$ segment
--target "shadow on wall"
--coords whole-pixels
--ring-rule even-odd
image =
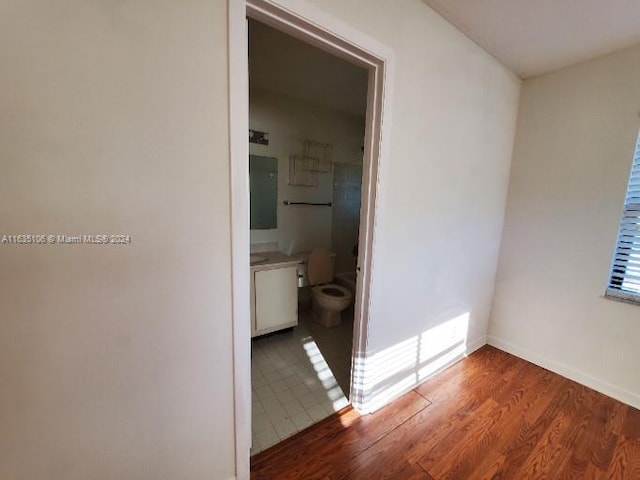
[[[466,312],[429,329],[420,334],[405,340],[385,349],[372,354],[368,359],[355,358],[354,375],[354,383],[359,383],[364,392],[364,401],[361,407],[364,412],[371,412],[377,410],[396,397],[452,363],[462,358],[467,350],[468,330],[470,313]]]

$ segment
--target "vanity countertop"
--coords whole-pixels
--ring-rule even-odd
[[[252,271],[258,271],[294,266],[303,262],[303,259],[297,256],[290,256],[278,251],[268,251],[266,252],[256,252],[251,254],[252,259],[250,267]]]

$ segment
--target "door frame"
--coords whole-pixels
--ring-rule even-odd
[[[372,276],[374,266],[375,234],[382,202],[380,194],[384,168],[388,163],[389,127],[391,123],[391,97],[394,66],[393,53],[391,49],[311,4],[300,0],[228,0],[229,121],[232,285],[234,411],[236,478],[248,480],[251,438],[251,389],[250,276],[249,259],[250,251],[248,158],[249,102],[247,17],[257,20],[369,71],[363,166],[362,191],[358,251],[358,268],[355,305],[350,401],[356,410],[366,413],[366,366],[369,320],[371,316]]]

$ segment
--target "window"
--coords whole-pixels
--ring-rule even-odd
[[[606,292],[607,296],[640,304],[640,134],[636,146],[622,216],[618,233],[618,237],[608,285]]]

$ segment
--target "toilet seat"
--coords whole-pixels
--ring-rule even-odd
[[[343,286],[336,284],[322,284],[312,288],[316,289],[319,295],[326,296],[332,298],[351,298],[352,296],[351,292]]]
[[[341,324],[341,312],[349,306],[353,299],[353,295],[350,290],[340,285],[331,282],[333,281],[333,256],[331,252],[326,249],[318,248],[312,251],[307,261],[307,274],[311,289],[314,317],[316,321],[326,327],[333,327]]]
[[[313,287],[312,288],[312,296],[315,303],[325,309],[338,313],[343,310],[353,302],[353,294],[346,288],[336,284],[323,284]]]

